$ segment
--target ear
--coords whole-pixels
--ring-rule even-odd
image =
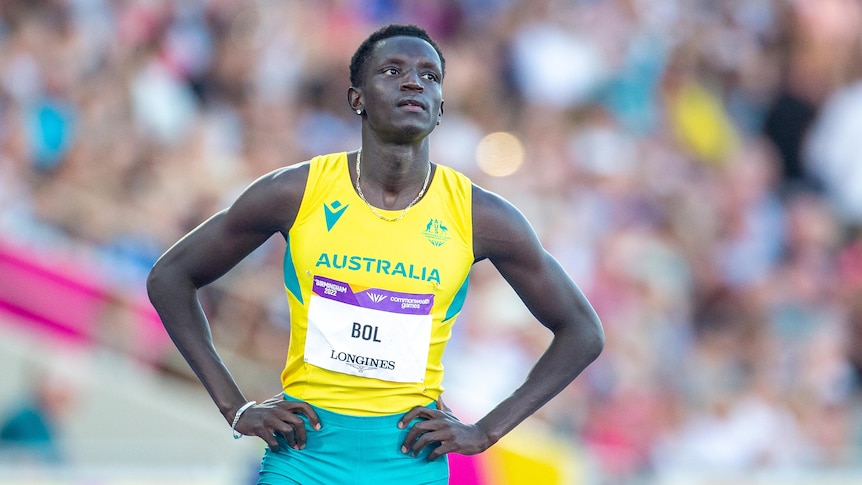
[[[352,111],[356,112],[358,110],[364,110],[364,104],[362,101],[362,94],[360,89],[352,86],[348,89],[347,96],[348,103]]]
[[[444,110],[443,109],[444,100],[441,100],[440,108],[439,111],[437,119],[437,125],[439,125],[441,123],[443,115]]]

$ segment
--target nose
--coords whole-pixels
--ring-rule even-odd
[[[420,81],[418,72],[413,69],[407,69],[404,74],[401,85],[401,90],[415,90],[421,92],[425,90]]]

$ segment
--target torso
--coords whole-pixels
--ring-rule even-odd
[[[426,195],[398,221],[390,222],[379,219],[356,194],[350,178],[345,152],[318,157],[311,161],[305,191],[296,219],[288,233],[288,247],[285,256],[285,282],[291,313],[291,343],[282,379],[285,393],[327,409],[353,415],[394,414],[435,400],[442,391],[442,355],[465,295],[469,271],[474,259],[472,243],[472,186],[468,178],[446,167],[438,165]],[[402,212],[377,210],[393,218]]]

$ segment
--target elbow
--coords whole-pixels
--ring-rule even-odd
[[[147,294],[151,302],[154,304],[161,287],[165,286],[165,278],[162,266],[157,262],[149,272],[146,282],[146,286]]]
[[[569,321],[567,325],[555,332],[555,341],[559,338],[560,343],[571,351],[570,355],[579,363],[578,368],[582,369],[597,359],[605,348],[605,334],[600,320],[594,312],[589,312]]]
[[[590,316],[584,319],[582,324],[578,327],[580,331],[579,332],[578,340],[582,355],[591,362],[597,359],[604,349],[605,343],[605,335],[602,324],[598,316],[593,311]]]
[[[168,305],[172,305],[175,301],[192,296],[199,287],[184,266],[168,259],[162,258],[155,263],[148,275],[146,282],[146,290],[150,301],[157,310]]]
[[[164,260],[158,260],[149,273],[146,282],[146,286],[147,294],[151,302],[155,305],[171,292],[176,292],[179,288],[176,272],[172,270],[170,266],[165,263]]]
[[[605,334],[601,322],[597,316],[596,316],[591,326],[590,331],[587,337],[588,342],[589,354],[593,360],[597,359],[602,352],[605,346]]]

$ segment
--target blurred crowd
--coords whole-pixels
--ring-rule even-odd
[[[2,236],[52,250],[86,252],[122,293],[140,291],[148,268],[171,243],[228,203],[257,176],[321,153],[358,148],[360,123],[346,103],[349,58],[361,40],[385,22],[417,23],[438,39],[447,61],[444,120],[432,137],[432,160],[455,167],[515,203],[530,218],[547,248],[556,255],[592,301],[605,325],[608,347],[597,362],[537,417],[577,445],[604,476],[621,478],[667,473],[859,466],[862,462],[862,4],[859,0],[446,0],[415,2],[403,0],[6,0],[0,4],[0,226]],[[451,403],[470,419],[516,387],[549,338],[484,262],[475,268],[467,303],[446,358]],[[268,369],[278,369],[286,355],[289,317],[280,275],[283,242],[273,240],[203,294],[218,346]],[[492,178],[475,164],[475,148],[485,135],[503,130],[516,135],[524,145],[525,162],[514,176]],[[173,355],[162,365],[182,367]]]

